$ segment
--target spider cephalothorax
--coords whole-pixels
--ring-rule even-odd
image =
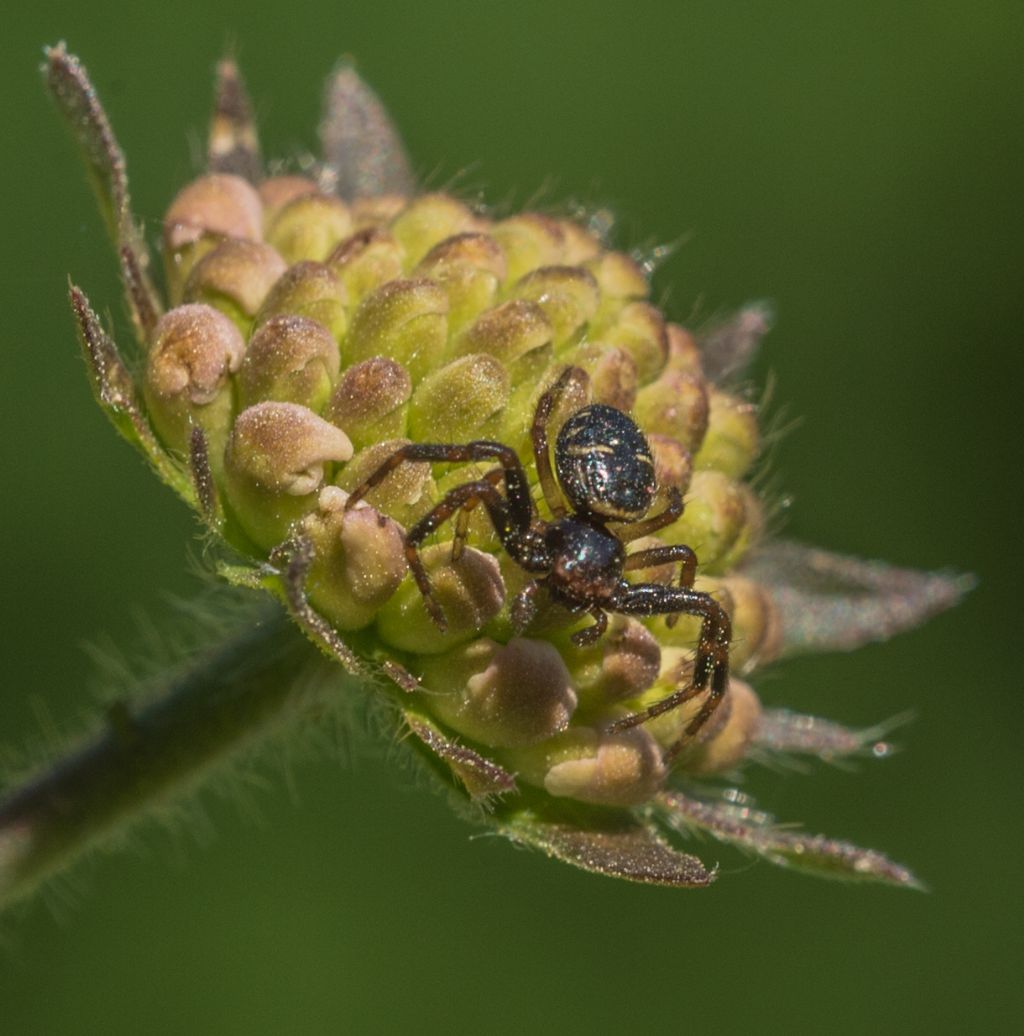
[[[607,630],[607,612],[644,616],[692,614],[702,618],[692,681],[646,709],[618,719],[610,729],[619,730],[638,725],[708,691],[706,700],[669,753],[670,757],[709,720],[727,690],[731,623],[724,609],[710,594],[692,589],[698,558],[687,545],[664,545],[627,554],[624,544],[664,528],[682,515],[682,501],[678,490],[671,490],[664,511],[645,518],[657,491],[653,459],[645,436],[628,415],[612,407],[594,403],[575,412],[564,422],[555,444],[555,466],[553,471],[547,426],[559,401],[571,383],[585,384],[587,375],[580,368],[569,367],[538,400],[532,428],[532,443],[540,485],[553,519],[545,522],[536,511],[523,465],[513,448],[488,439],[462,444],[410,444],[400,447],[348,496],[349,509],[401,463],[496,460],[500,466],[482,477],[457,486],[405,533],[406,558],[432,618],[442,630],[447,625],[418,552],[419,545],[446,520],[457,517],[454,551],[458,555],[466,534],[464,515],[482,503],[505,550],[519,566],[534,576],[511,603],[513,623],[523,629],[534,619],[540,589],[573,614],[590,613],[595,623],[572,634],[576,645],[592,644]],[[629,583],[625,572],[679,562],[679,584]]]

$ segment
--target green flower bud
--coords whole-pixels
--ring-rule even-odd
[[[313,546],[313,560],[305,584],[311,604],[339,630],[362,629],[371,623],[382,604],[395,592],[407,571],[402,534],[396,523],[371,507],[361,505],[345,512],[346,492],[330,485],[319,492],[317,510],[303,519],[302,530]]]
[[[282,315],[302,316],[316,321],[328,329],[337,342],[344,337],[347,324],[344,290],[339,280],[326,265],[312,261],[302,261],[292,266],[275,283],[258,314],[255,323],[257,328],[275,316]]]
[[[246,343],[234,323],[216,309],[204,304],[187,304],[171,310],[161,318],[154,329],[143,381],[144,396],[151,420],[160,438],[169,449],[186,454],[193,424],[204,430],[211,448],[211,456],[218,457],[223,448],[233,415],[231,375],[241,364]]]
[[[545,641],[516,638],[503,645],[484,637],[456,649],[424,660],[421,675],[423,687],[428,692],[431,711],[456,731],[490,747],[511,747],[533,745],[566,730],[576,707],[576,698],[569,673],[557,649]]]
[[[238,373],[237,380],[240,407],[244,408],[266,400],[296,403],[316,411],[321,409],[330,395],[339,370],[339,352],[337,344],[329,331],[322,325],[305,317],[283,315],[270,318],[253,335]]]
[[[574,726],[564,733],[533,747],[503,752],[501,758],[515,768],[522,779],[542,787],[551,795],[607,806],[627,806],[646,802],[660,787],[667,775],[660,747],[644,728],[635,728],[612,734],[581,726]]]
[[[553,329],[556,350],[577,341],[580,334],[597,310],[599,299],[598,286],[592,275],[582,268],[567,266],[551,266],[533,270],[520,279],[513,288],[514,295],[537,304],[544,312]]]
[[[380,355],[388,355],[405,366],[415,383],[445,355],[448,332],[447,318],[448,306],[447,296],[437,284],[426,279],[400,280],[388,282],[367,296],[356,310],[345,346],[347,361],[357,361]]]
[[[457,561],[452,560],[452,546],[449,542],[427,547],[420,555],[431,581],[434,597],[446,617],[448,628],[443,633],[431,620],[420,592],[412,578],[408,577],[379,613],[377,628],[380,637],[395,648],[426,655],[445,652],[474,637],[501,609],[504,599],[504,586],[496,558],[467,547]]]
[[[290,264],[304,260],[324,261],[340,242],[352,234],[353,222],[348,206],[338,197],[307,193],[294,198],[281,207],[267,227],[267,239]]]
[[[370,293],[385,283],[400,278],[404,267],[405,252],[394,236],[387,231],[377,227],[370,227],[359,231],[340,243],[325,261],[342,283],[350,306],[356,306]]]
[[[602,305],[609,303],[617,303],[617,310],[621,309],[624,303],[645,299],[650,291],[647,276],[640,264],[630,257],[620,252],[608,251],[596,256],[585,264],[599,285],[602,295]]]
[[[580,700],[581,708],[590,713],[622,700],[639,696],[659,677],[661,653],[658,642],[649,630],[636,619],[622,616],[613,616],[605,635],[593,644],[582,647],[573,645],[567,634],[559,635],[558,641]]]
[[[372,227],[379,227],[392,222],[407,206],[409,199],[400,194],[374,194],[354,198],[351,202],[351,209],[355,226],[357,231]]]
[[[709,470],[694,472],[682,517],[658,535],[664,542],[688,544],[697,553],[702,571],[713,573],[725,572],[742,554],[755,539],[761,525],[760,510],[754,497],[739,483],[720,472]]]
[[[505,255],[507,266],[506,285],[516,284],[525,274],[541,267],[559,265],[565,258],[565,239],[563,231],[556,220],[538,213],[523,213],[498,222],[489,229],[490,235],[497,241]]]
[[[699,468],[712,468],[739,479],[748,471],[757,455],[760,443],[756,407],[752,404],[716,389],[711,389],[709,393],[709,413],[707,431],[695,458],[695,465]]]
[[[430,463],[404,463],[388,474],[382,482],[367,493],[364,499],[375,508],[405,524],[410,524],[429,507],[435,493]],[[401,446],[410,443],[406,438],[373,443],[360,450],[342,469],[335,480],[335,485],[349,493],[369,477]]]
[[[447,293],[449,304],[449,328],[452,333],[458,332],[492,305],[506,273],[505,256],[494,240],[486,235],[475,233],[463,233],[443,240],[432,248],[416,267],[415,275],[435,280]]]
[[[344,372],[323,411],[325,418],[345,430],[357,449],[386,440],[401,438],[405,433],[409,399],[412,394],[412,381],[404,367],[390,358],[377,356],[353,365]]]
[[[428,194],[420,196],[404,207],[391,223],[391,232],[404,248],[407,255],[409,266],[414,266],[438,243],[457,234],[474,229],[475,218],[469,208],[452,197],[441,194]]]
[[[414,441],[460,443],[487,436],[487,423],[499,415],[508,402],[510,394],[509,377],[504,365],[485,353],[461,357],[425,377],[415,389],[409,406],[408,433]]]
[[[319,188],[313,180],[303,176],[286,174],[267,178],[259,183],[258,192],[263,208],[264,229],[272,223],[279,211],[296,198],[319,193]]]
[[[550,343],[554,334],[553,329],[542,309],[536,304],[516,299],[501,304],[485,313],[457,339],[455,350],[456,356],[474,353],[485,353],[508,365]]]
[[[206,303],[220,310],[237,324],[242,332],[246,333],[272,287],[285,272],[287,264],[271,246],[263,243],[241,239],[226,239],[206,254],[193,266],[185,284],[183,294],[186,301]]]
[[[708,397],[703,380],[692,373],[666,369],[657,380],[645,385],[639,390],[634,411],[635,418],[648,434],[658,433],[676,440],[691,452],[698,448],[704,436],[708,419]]]
[[[292,524],[315,507],[318,492],[325,480],[325,469],[328,464],[348,460],[352,455],[352,445],[345,433],[304,407],[293,403],[263,402],[247,408],[236,419],[228,443],[225,458],[226,488],[230,505],[247,535],[267,550],[286,539]]]
[[[615,323],[600,332],[600,340],[604,343],[621,348],[630,354],[636,363],[639,382],[645,386],[656,378],[665,366],[668,356],[668,340],[664,319],[656,308],[646,302],[632,302],[623,307]]]
[[[728,571],[739,563],[749,550],[759,542],[764,531],[764,516],[762,503],[750,486],[741,482],[738,487],[744,513],[744,517],[738,534],[723,554],[715,563],[713,571],[723,573]]]

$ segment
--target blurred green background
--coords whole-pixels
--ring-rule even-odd
[[[1018,520],[1022,372],[1021,200],[1024,9],[1018,2],[914,3],[527,2],[118,4],[33,4],[5,18],[0,92],[4,100],[3,277],[0,542],[3,546],[1,744],[49,746],[91,709],[86,645],[110,641],[133,653],[140,613],[160,621],[167,595],[195,592],[186,561],[195,530],[191,519],[112,432],[91,401],[63,299],[68,272],[121,321],[113,260],[71,147],[37,80],[41,45],[64,37],[90,68],[128,155],[136,208],[155,232],[163,207],[194,166],[206,123],[211,67],[226,43],[238,48],[272,155],[313,147],[321,79],[341,52],[353,53],[404,129],[418,169],[437,184],[457,175],[495,201],[574,197],[610,205],[619,216],[619,244],[683,240],[657,279],[674,317],[709,316],[760,296],[775,299],[780,317],[756,371],[776,381],[774,410],[803,420],[777,447],[776,480],[794,499],[788,533],[831,548],[914,566],[975,571],[982,583],[962,608],[884,646],[781,665],[758,684],[764,699],[863,725],[913,709],[896,758],[851,772],[751,773],[748,789],[782,818],[883,849],[915,868],[933,890],[926,895],[815,882],[702,844],[697,851],[725,868],[707,893],[669,892],[593,878],[473,832],[396,768],[385,747],[296,763],[289,783],[274,765],[245,795],[213,793],[177,834],[148,829],[127,852],[100,858],[0,925],[0,1029],[4,1034],[733,1031],[871,1033],[1014,1031],[1021,1016],[1022,737]]]

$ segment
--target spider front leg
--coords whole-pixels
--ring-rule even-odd
[[[553,472],[547,428],[551,415],[570,385],[574,385],[583,393],[589,385],[589,377],[580,367],[567,367],[553,385],[542,394],[537,404],[531,429],[531,439],[540,486],[553,518],[557,519],[565,516],[567,509]]]
[[[624,570],[628,571],[665,564],[680,562],[678,586],[687,589],[692,588],[695,580],[698,560],[696,554],[689,546],[679,544],[646,549],[629,556],[624,565]],[[667,615],[666,626],[672,628],[677,624],[680,612]]]
[[[669,759],[677,754],[683,743],[697,734],[719,706],[728,688],[729,652],[731,637],[731,621],[722,606],[709,594],[686,587],[667,586],[660,584],[641,584],[626,587],[614,606],[617,612],[636,615],[657,615],[690,614],[700,616],[702,621],[691,685],[681,688],[644,710],[622,718],[611,725],[611,731],[628,729],[674,709],[707,690],[708,695],[697,714],[686,727],[680,739],[668,750]]]
[[[481,479],[455,487],[426,515],[407,532],[405,552],[408,564],[433,621],[443,630],[447,628],[447,622],[433,595],[428,575],[419,557],[417,546],[441,524],[455,514],[483,502],[501,543],[517,561],[528,564],[535,561],[527,545],[527,534],[535,515],[524,470],[516,452],[503,444],[487,440],[479,440],[466,444],[408,444],[397,449],[362,483],[353,489],[346,502],[346,510],[350,509],[401,464],[408,462],[445,462],[452,463],[496,459],[502,466]],[[453,552],[455,561],[461,553],[460,528],[457,524]],[[503,479],[507,496],[502,496],[494,484]]]

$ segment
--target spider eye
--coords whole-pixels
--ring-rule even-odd
[[[563,425],[556,442],[555,461],[558,480],[575,511],[618,521],[631,521],[642,517],[650,507],[656,488],[653,459],[646,438],[634,422],[623,412],[603,404],[594,404],[577,412]]]

